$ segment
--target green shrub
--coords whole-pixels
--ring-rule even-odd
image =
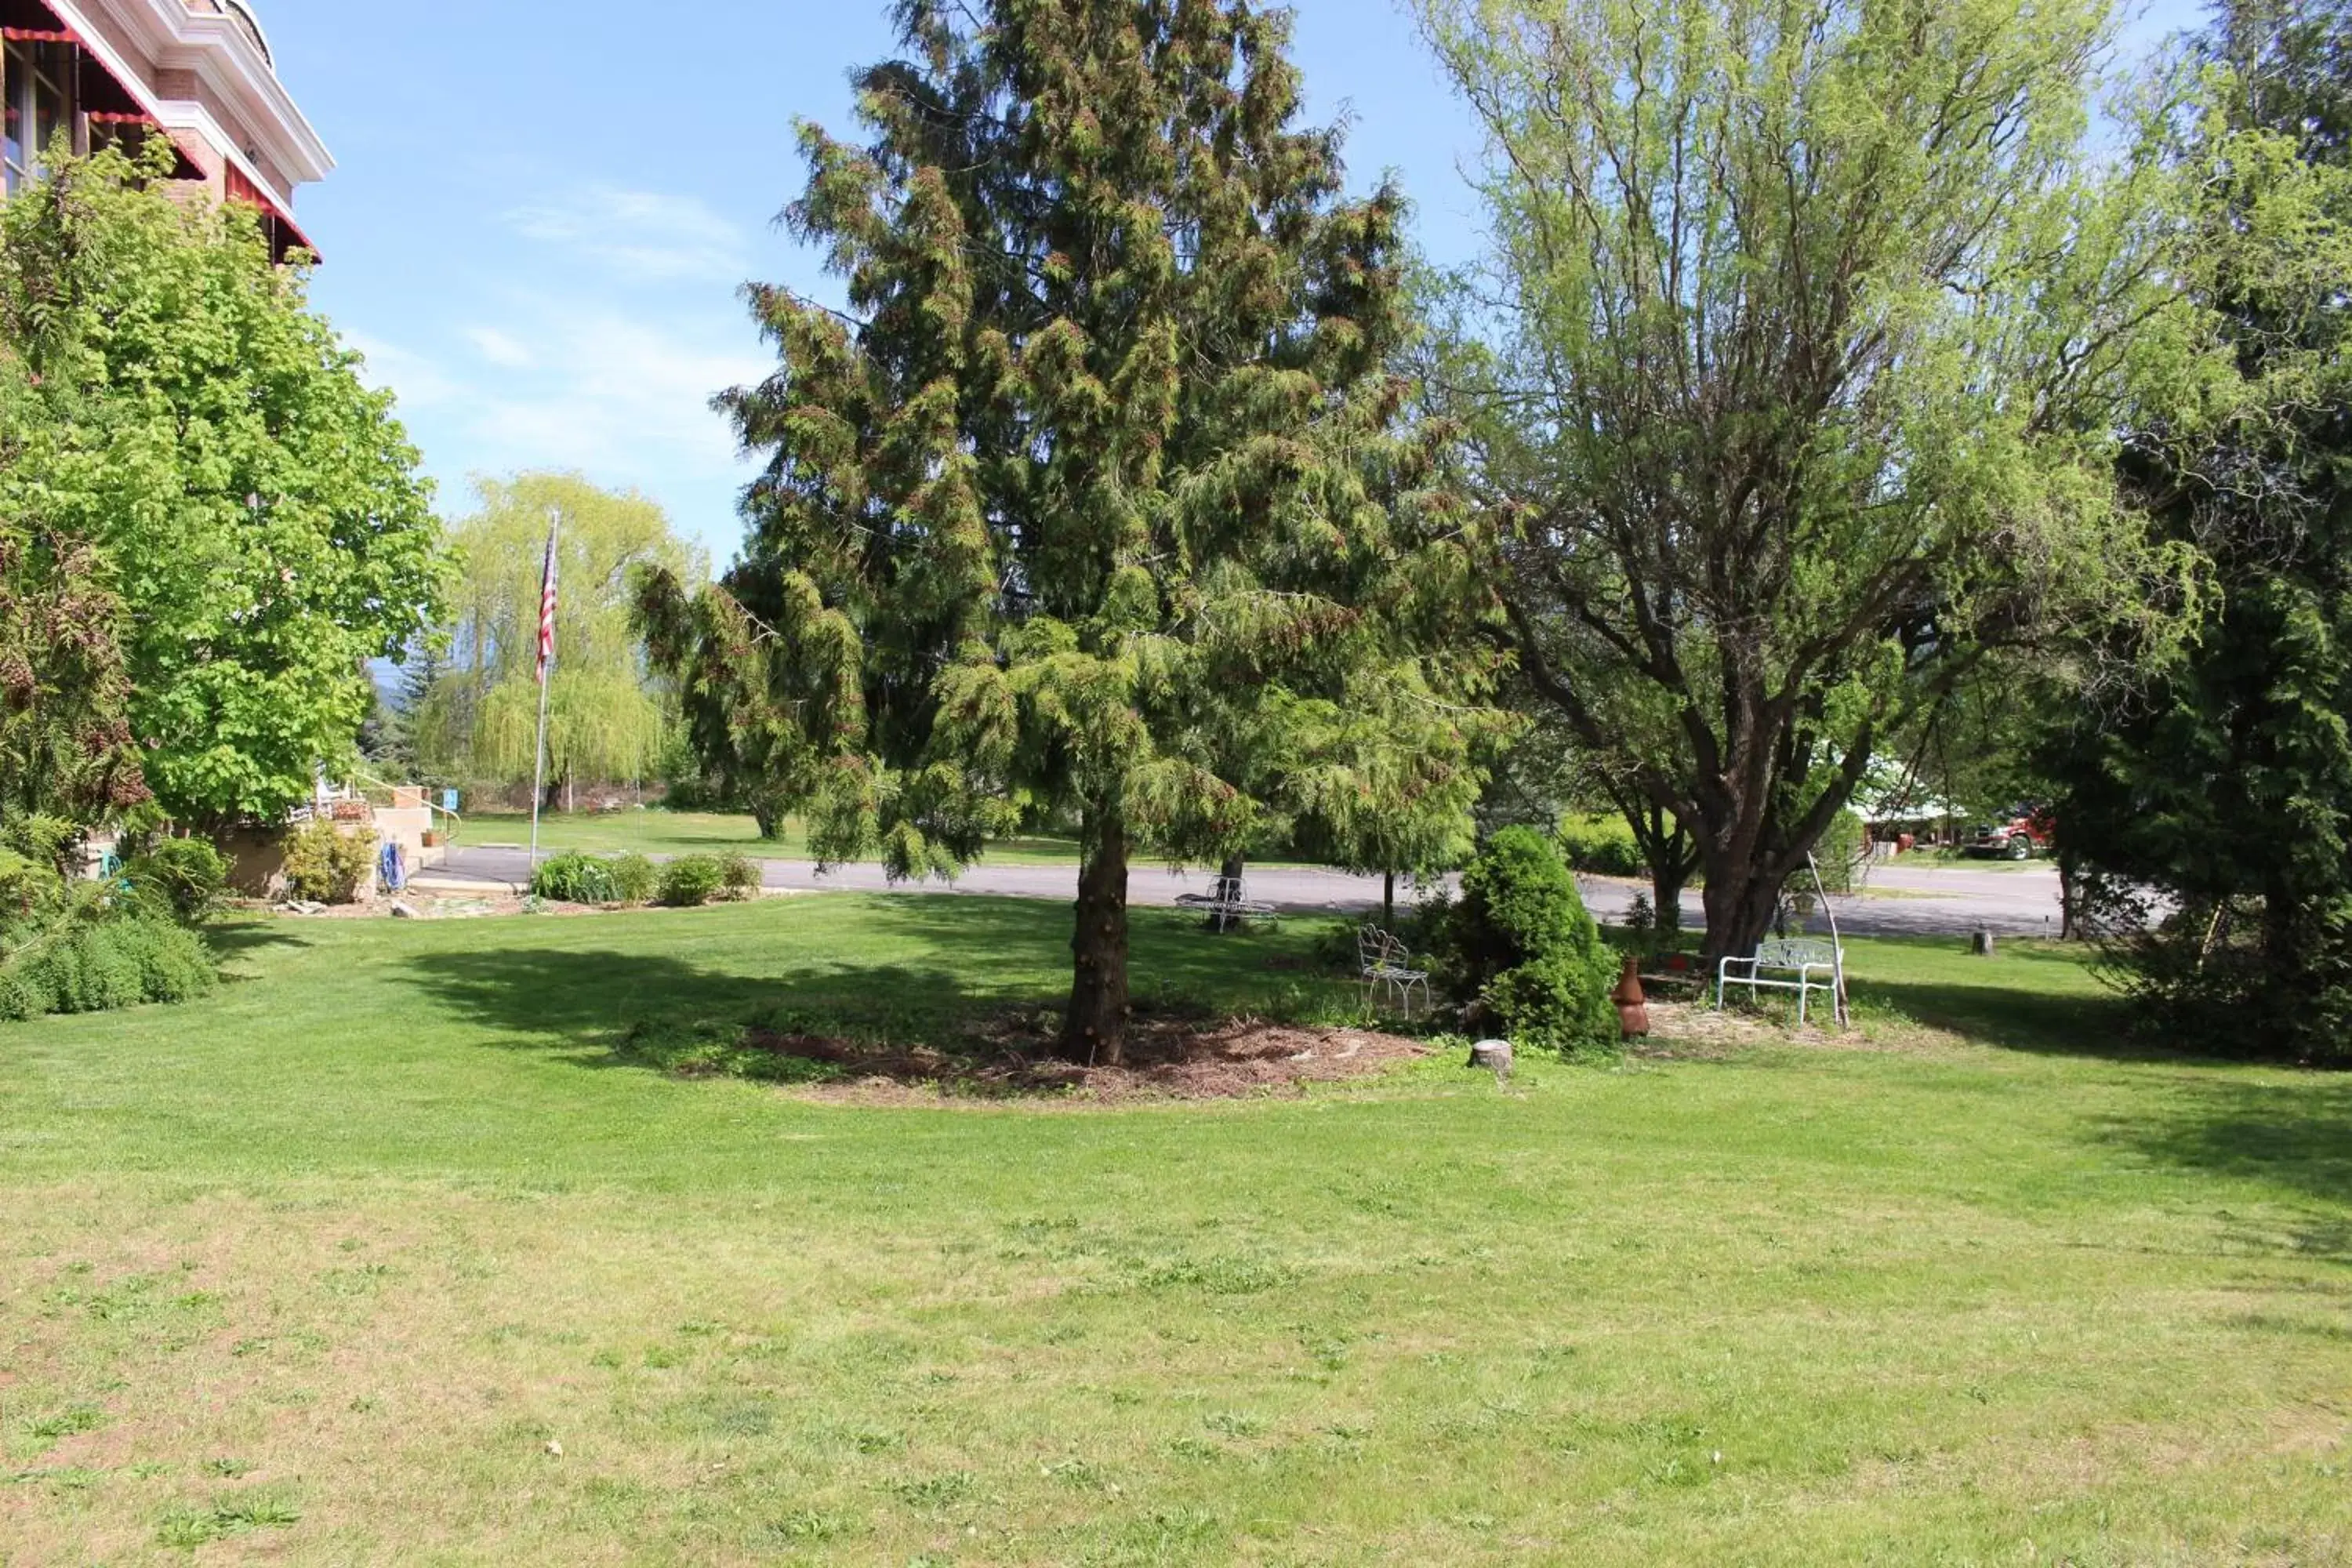
[[[180,1002],[207,993],[217,980],[215,967],[202,940],[186,928],[150,914],[135,913],[104,921],[66,920],[26,941],[0,969],[0,1019],[19,1020],[52,1013],[92,1013],[153,1003]]]
[[[657,887],[658,902],[670,907],[698,907],[712,901],[726,887],[726,868],[718,858],[707,855],[693,855],[669,861],[662,869]]]
[[[530,889],[536,897],[546,900],[592,905],[640,904],[648,901],[658,889],[660,873],[653,862],[635,852],[607,858],[569,851],[542,862],[534,875]]]
[[[659,887],[659,871],[655,863],[642,854],[631,852],[614,857],[607,864],[614,885],[616,901],[626,904],[642,904],[651,900]]]
[[[71,821],[39,814],[12,816],[0,825],[0,846],[35,863],[63,873],[68,872],[86,835],[83,826]]]
[[[213,844],[200,839],[164,838],[125,864],[121,877],[143,906],[187,924],[201,921],[216,910],[226,885],[230,867],[226,858]]]
[[[1613,877],[1639,877],[1648,875],[1648,866],[1628,824],[1620,816],[1596,815],[1572,815],[1562,820],[1559,832],[1559,846],[1569,866],[1580,873]]]
[[[1823,889],[1832,894],[1845,895],[1854,891],[1868,858],[1867,829],[1861,816],[1851,811],[1841,812],[1825,831],[1813,850]],[[1791,875],[1787,888],[1791,893],[1812,894],[1815,890],[1812,869],[1807,867]]]
[[[749,858],[740,853],[730,853],[719,859],[722,893],[728,899],[741,900],[756,896],[762,885],[762,874],[760,867]]]
[[[312,821],[291,835],[287,841],[283,873],[288,891],[294,898],[324,904],[347,904],[355,900],[359,889],[373,873],[375,844],[363,836],[341,833],[331,822]]]
[[[0,911],[12,918],[24,916],[62,890],[63,879],[53,867],[30,858],[11,848],[0,847]]]
[[[570,903],[595,905],[621,902],[612,867],[604,860],[575,851],[553,857],[539,866],[532,878],[531,892],[540,899]]]
[[[1582,902],[1573,878],[1554,842],[1531,828],[1513,827],[1496,834],[1463,878],[1461,898],[1446,917],[1438,942],[1440,976],[1454,1001],[1488,1007],[1515,1044],[1566,1051],[1611,1043],[1617,1033],[1609,997],[1620,967]]]

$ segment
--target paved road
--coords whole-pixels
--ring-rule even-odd
[[[2005,935],[2055,934],[2058,883],[2054,870],[2042,866],[1969,868],[1913,864],[1874,867],[1867,893],[1834,900],[1840,929],[1867,934],[1960,934],[1985,928]],[[809,891],[894,891],[1021,897],[1075,901],[1076,867],[982,863],[953,883],[890,884],[878,865],[845,865],[823,873],[807,861],[762,861],[764,885],[771,889]],[[1291,913],[1356,913],[1380,905],[1381,879],[1314,868],[1263,868],[1248,872],[1249,895]],[[528,879],[528,855],[519,847],[457,847],[433,876],[511,887]],[[1149,864],[1137,866],[1130,879],[1130,900],[1139,905],[1171,906],[1185,893],[1207,893],[1213,872],[1177,873]],[[1581,879],[1589,906],[1605,921],[1620,919],[1643,884],[1616,879]],[[1704,923],[1698,897],[1685,899],[1685,925]]]

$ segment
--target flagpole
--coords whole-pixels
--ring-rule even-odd
[[[543,637],[541,643],[539,709],[532,802],[532,822],[529,862],[534,881],[540,853],[541,817],[546,761],[549,696],[552,672],[552,651]],[[557,549],[560,515],[551,510],[545,571],[542,586],[542,618],[545,615],[545,596],[553,573]]]

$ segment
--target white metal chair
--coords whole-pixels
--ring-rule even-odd
[[[1405,1016],[1412,1016],[1412,996],[1416,986],[1421,991],[1424,1008],[1433,1008],[1428,972],[1410,967],[1411,954],[1402,942],[1381,928],[1367,924],[1359,931],[1360,979],[1364,987],[1367,1004],[1380,992],[1394,996]]]
[[[1829,994],[1835,1004],[1844,994],[1842,943],[1810,939],[1763,941],[1752,956],[1723,958],[1718,966],[1717,1008],[1723,1008],[1728,984],[1743,984],[1750,990],[1751,999],[1760,988],[1797,992],[1799,998],[1799,1021],[1801,1026],[1807,1019],[1810,994],[1817,990]]]
[[[1178,907],[1204,911],[1211,924],[1221,933],[1249,918],[1271,916],[1276,911],[1271,904],[1249,900],[1242,877],[1220,875],[1213,880],[1211,892],[1207,895],[1183,894],[1175,900]]]

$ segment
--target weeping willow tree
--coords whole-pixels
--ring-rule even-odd
[[[665,702],[650,679],[630,619],[629,585],[633,573],[645,568],[698,581],[704,569],[698,552],[672,533],[661,508],[638,494],[606,492],[571,474],[528,474],[478,484],[478,510],[454,531],[464,570],[449,635],[454,665],[420,708],[421,737],[462,749],[458,770],[476,780],[513,785],[534,777],[539,703],[536,661],[543,556],[551,521],[558,524],[560,587],[555,663],[548,695],[548,790],[552,804],[575,782],[638,779],[653,773],[667,730]]]
[[[1477,791],[1475,668],[1431,652],[1470,596],[1434,443],[1405,417],[1411,387],[1391,369],[1408,335],[1396,193],[1345,201],[1336,133],[1303,125],[1284,15],[1232,0],[908,0],[898,8],[905,54],[858,77],[863,147],[803,129],[810,183],[788,220],[846,282],[845,311],[768,287],[751,296],[782,363],[771,379],[725,400],[746,447],[767,461],[747,498],[743,563],[698,599],[656,574],[641,605],[656,658],[676,674],[705,762],[749,794],[806,812],[818,854],[844,858],[878,842],[896,875],[952,870],[1039,811],[1069,812],[1083,825],[1066,1051],[1116,1062],[1128,1020],[1128,868],[1138,854],[1213,864],[1277,825],[1465,815]]]

